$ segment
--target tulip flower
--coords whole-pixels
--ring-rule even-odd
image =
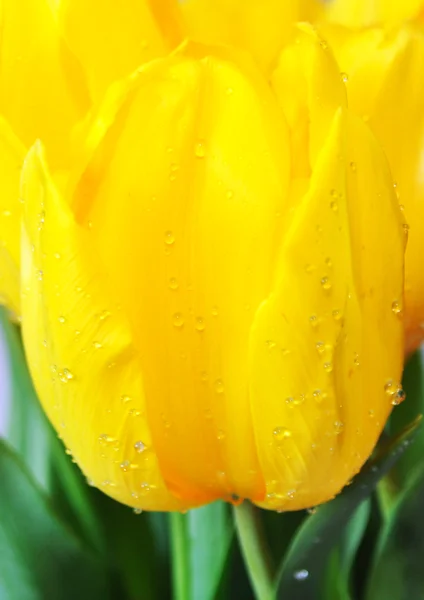
[[[263,3],[234,0],[217,5],[206,0],[192,0],[182,3],[172,0],[132,0],[124,2],[101,2],[97,0],[4,0],[1,13],[2,41],[0,79],[0,143],[3,187],[0,208],[0,237],[2,244],[0,255],[0,302],[8,306],[16,317],[20,316],[19,280],[20,262],[20,233],[19,176],[25,153],[38,138],[43,141],[53,178],[67,178],[79,148],[77,141],[88,114],[101,101],[109,86],[121,78],[126,77],[140,65],[166,54],[188,36],[196,39],[239,46],[252,53],[257,63],[268,72],[279,50],[287,39],[292,22],[315,17],[319,13],[317,0],[298,0],[286,4],[272,0]]]
[[[341,77],[328,49],[310,30],[301,30],[297,41],[281,53],[270,87],[250,59],[234,50],[188,43],[171,55],[147,64],[115,86],[92,117],[85,144],[66,184],[53,178],[40,142],[31,149],[23,168],[22,323],[25,348],[35,385],[46,413],[89,480],[112,497],[128,505],[147,510],[181,510],[221,498],[235,502],[244,497],[267,509],[294,510],[321,503],[334,496],[367,459],[393,406],[404,398],[400,385],[404,328],[396,307],[402,307],[404,234],[398,203],[384,155],[367,127],[347,109]]]
[[[346,83],[350,107],[368,123],[387,154],[392,172],[398,197],[409,227],[409,235],[405,263],[405,311],[406,353],[412,352],[424,338],[424,276],[421,264],[422,242],[424,231],[424,181],[422,173],[422,158],[424,150],[424,124],[422,94],[424,87],[424,31],[418,23],[411,23],[391,30],[378,28],[350,31],[327,25],[322,26],[323,34],[334,49],[341,71],[345,73]]]

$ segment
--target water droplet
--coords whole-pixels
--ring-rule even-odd
[[[293,396],[288,396],[290,397],[286,397],[285,402],[290,405],[294,404],[295,399],[294,398]]]
[[[140,484],[141,490],[142,495],[146,495],[147,494],[150,492],[150,486],[147,482],[143,482]]]
[[[357,170],[357,166],[355,162],[353,161],[350,162],[350,167],[352,172],[356,172]]]
[[[308,570],[304,569],[299,569],[301,570],[297,570],[293,573],[293,577],[298,581],[304,581],[309,577],[309,573]]]
[[[321,40],[320,42],[320,46],[323,50],[327,50],[328,48],[328,44],[325,40]]]
[[[335,421],[334,424],[334,430],[336,435],[338,435],[342,433],[344,429],[344,423],[341,421]]]
[[[196,143],[195,148],[195,156],[198,158],[204,158],[206,155],[206,145],[204,140],[200,140]]]
[[[195,326],[196,330],[200,332],[204,331],[205,327],[205,323],[203,318],[202,317],[198,317],[196,320]]]
[[[343,72],[339,75],[341,76],[341,80],[345,83],[347,83],[349,79],[348,76],[348,74],[344,72]]]
[[[64,316],[60,316],[59,315],[58,320],[60,324],[64,324],[66,322],[66,318]]]
[[[127,404],[128,403],[132,400],[131,396],[127,395],[121,395],[120,399],[123,404]]]
[[[212,315],[213,317],[217,317],[219,313],[218,309],[215,305],[213,308],[212,306]]]
[[[169,288],[172,290],[177,290],[179,286],[177,279],[174,277],[173,277],[169,279]]]
[[[400,302],[396,300],[392,302],[391,309],[394,314],[400,316],[402,315],[402,307]]]
[[[336,321],[341,319],[342,313],[341,315],[341,311],[338,309],[334,309],[332,312],[332,316]]]
[[[325,259],[325,263],[327,267],[332,268],[333,264],[332,266],[332,261],[330,257],[328,257]]]
[[[120,467],[123,472],[128,472],[130,468],[130,462],[128,460],[124,460],[126,461],[121,462]]]
[[[293,499],[294,498],[296,494],[296,490],[294,489],[292,489],[287,491],[287,496],[289,499]]]
[[[325,362],[323,366],[325,371],[328,373],[331,373],[333,369],[333,367],[332,362],[328,361],[329,362]]]
[[[274,428],[273,433],[274,439],[278,442],[284,441],[292,436],[292,432],[288,429],[284,427],[279,427]]]
[[[399,389],[399,385],[398,384],[394,382],[395,381],[391,379],[387,381],[384,387],[384,389],[387,395],[391,396]]]
[[[165,243],[168,245],[172,245],[175,241],[175,237],[172,231],[166,231],[165,234]]]
[[[73,373],[69,370],[70,369],[65,368],[64,369],[60,371],[58,375],[61,382],[63,383],[67,383],[73,379],[74,377]]]
[[[325,350],[325,346],[324,342],[320,341],[319,340],[316,344],[316,348],[319,354],[323,354]]]
[[[36,275],[38,280],[41,281],[43,280],[43,276],[44,274],[42,270],[36,270]]]
[[[312,327],[317,327],[318,323],[318,319],[317,315],[312,315],[309,317],[309,321]]]
[[[356,353],[354,355],[354,365],[357,367],[361,366],[360,365],[359,355],[360,354]]]
[[[224,385],[222,380],[221,379],[217,379],[215,382],[215,385],[214,385],[216,393],[221,394],[224,392]]]
[[[392,400],[392,405],[396,406],[403,402],[405,399],[406,398],[406,394],[404,390],[402,389],[398,389],[396,393],[393,395]]]
[[[106,320],[107,318],[111,316],[111,312],[107,310],[103,310],[99,315],[99,320],[102,321]]]
[[[221,441],[225,439],[225,432],[222,430],[218,430],[216,436],[218,441]]]
[[[135,515],[139,515],[143,512],[141,508],[136,508],[138,507],[134,508],[133,507],[133,512]]]
[[[95,349],[100,349],[102,348],[102,344],[100,342],[96,341],[94,341],[93,344],[92,344]]]
[[[321,278],[321,285],[324,290],[330,290],[331,288],[331,282],[327,276]]]
[[[103,445],[116,445],[118,441],[117,439],[105,433],[99,435],[99,442]]]
[[[181,313],[175,313],[173,317],[173,325],[178,328],[181,328],[184,324],[184,319]]]
[[[307,513],[310,515],[316,514],[317,512],[317,508],[315,507],[311,507],[307,509]]]
[[[313,264],[308,263],[308,264],[305,265],[305,272],[309,274],[310,273],[316,268]]]
[[[333,212],[337,212],[338,210],[338,205],[337,200],[336,202],[335,200],[330,203],[330,206],[333,211]]]
[[[145,444],[140,440],[136,442],[135,441],[134,447],[137,453],[143,453],[146,448]]]

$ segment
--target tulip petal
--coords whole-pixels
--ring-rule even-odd
[[[414,18],[419,14],[423,6],[423,0],[403,0],[402,2],[386,0],[333,0],[328,3],[327,18],[332,21],[351,27],[366,27],[381,24],[389,24],[399,22]]]
[[[396,191],[410,229],[405,262],[405,309],[406,353],[413,351],[424,338],[424,273],[422,267],[422,241],[424,234],[423,206],[424,198],[423,158],[424,140],[424,120],[422,94],[424,87],[424,33],[418,28],[410,26],[389,32],[377,28],[344,36],[337,36],[333,30],[327,28],[327,32],[334,47],[340,66],[349,73],[348,93],[350,107],[367,121],[385,151],[388,158],[396,185]]]
[[[20,263],[20,247],[21,205],[19,201],[19,189],[20,173],[25,154],[25,149],[4,119],[0,119],[0,179],[1,183],[0,204],[0,292],[1,302],[10,308],[17,318],[20,314],[20,277],[19,273]]]
[[[320,11],[320,3],[313,0],[293,0],[289,2],[282,2],[278,0],[186,0],[181,3],[181,11],[187,36],[205,43],[218,44],[224,44],[244,49],[250,52],[261,68],[268,72],[280,49],[290,36],[293,22],[307,20],[314,20]]]
[[[326,138],[336,110],[341,106],[346,106],[346,94],[343,78],[338,69],[337,64],[325,40],[319,37],[313,27],[308,24],[300,24],[296,27],[294,41],[283,49],[279,56],[277,65],[271,77],[271,85],[286,116],[290,128],[293,159],[292,175],[296,178],[309,177]],[[309,147],[309,154],[304,150]]]
[[[74,217],[55,189],[44,164],[42,153],[38,145],[29,152],[24,169],[22,192],[24,200],[24,236],[22,254],[22,324],[25,347],[33,379],[45,410],[67,447],[92,483],[117,500],[132,506],[149,510],[174,510],[189,507],[169,492],[161,476],[145,410],[144,390],[139,361],[125,317],[120,309],[111,299],[108,280],[92,246],[88,233],[75,223]]]
[[[404,235],[399,210],[385,159],[371,134],[359,119],[341,109],[336,114],[330,134],[317,162],[308,192],[297,209],[289,231],[283,242],[270,293],[257,312],[250,341],[251,381],[251,402],[258,452],[267,487],[267,498],[262,507],[284,510],[295,510],[327,501],[336,494],[359,469],[369,455],[395,402],[403,398],[398,384],[401,376],[403,346],[402,323],[398,313],[402,304]]]
[[[101,0],[61,0],[56,7],[57,14],[67,42],[86,69],[92,96],[95,101],[101,99],[108,86],[115,80],[128,75],[139,66],[151,60],[167,53],[172,46],[180,42],[179,22],[176,2],[169,0],[150,1],[146,0],[127,0],[123,2],[105,2]]]
[[[42,138],[47,150],[52,167],[64,167],[68,156],[70,136],[73,127],[85,114],[88,109],[89,103],[82,72],[74,57],[61,39],[54,19],[46,0],[3,0],[0,11],[1,31],[0,78],[0,112],[6,117],[14,131],[26,147],[30,147],[38,138]]]
[[[111,123],[79,182],[73,203],[80,222],[91,227],[93,238],[111,272],[114,288],[130,319],[142,360],[149,420],[162,471],[168,485],[183,497],[196,497],[204,501],[233,494],[244,497],[263,498],[263,481],[258,466],[248,399],[248,336],[254,313],[267,291],[279,232],[283,225],[290,166],[286,124],[265,81],[250,63],[224,49],[210,49],[191,44],[173,56],[142,69],[129,83],[114,118],[101,111],[92,127],[96,132],[102,123]]]

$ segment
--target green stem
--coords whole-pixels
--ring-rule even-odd
[[[177,512],[169,513],[170,525],[171,548],[173,595],[174,600],[189,600],[191,595],[190,592],[190,583],[187,544],[187,534],[183,514]]]
[[[245,501],[243,504],[234,507],[234,513],[237,532],[247,571],[255,594],[256,600],[274,600],[275,596],[275,590],[269,550],[266,543],[262,530],[258,509],[256,509],[249,503]]]

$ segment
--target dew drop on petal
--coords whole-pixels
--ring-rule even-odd
[[[273,435],[275,440],[278,442],[284,441],[292,436],[292,432],[288,429],[284,427],[278,426],[273,431]]]
[[[181,313],[175,313],[173,316],[173,325],[177,328],[181,328],[184,324],[184,319]]]
[[[175,237],[172,231],[166,231],[165,234],[165,243],[169,245],[172,245],[175,241]]]
[[[143,453],[146,448],[145,444],[140,440],[136,442],[135,441],[134,447],[137,453]]]

